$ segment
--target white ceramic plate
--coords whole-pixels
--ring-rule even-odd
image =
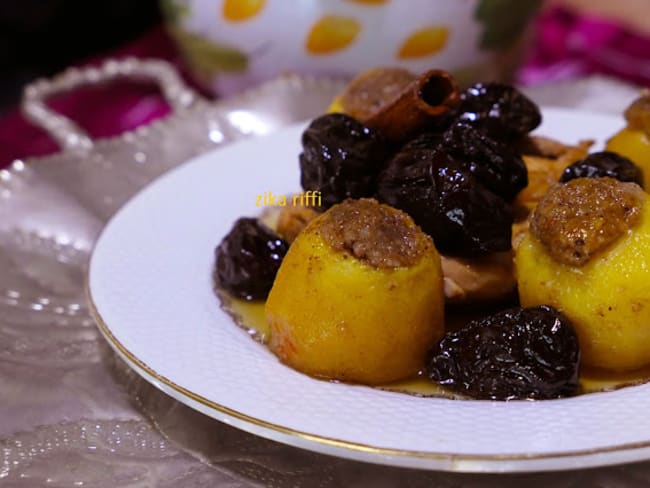
[[[259,215],[255,196],[269,190],[276,194],[288,194],[300,190],[297,157],[302,124],[268,136],[210,152],[161,177],[138,195],[113,218],[98,241],[90,265],[89,294],[100,328],[113,348],[141,375],[171,396],[212,417],[258,435],[303,448],[364,461],[420,468],[466,471],[521,471],[565,469],[616,463],[650,458],[650,384],[567,399],[536,402],[511,402],[465,401],[416,397],[364,387],[318,381],[284,366],[262,345],[254,341],[221,310],[212,290],[213,250],[238,217]],[[622,126],[622,119],[602,115],[546,109],[544,126],[537,132],[571,143],[583,138],[604,139]]]

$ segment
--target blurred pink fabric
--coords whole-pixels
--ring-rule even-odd
[[[526,62],[519,71],[518,82],[524,84],[536,84],[586,76],[595,73],[609,74],[641,85],[650,86],[650,39],[627,30],[607,20],[577,15],[565,9],[557,7],[541,15],[538,20],[538,36]],[[117,83],[109,86],[80,90],[57,97],[50,102],[51,106],[76,121],[93,137],[113,136],[166,115],[170,110],[155,86],[127,83]],[[0,169],[15,159],[52,153],[59,148],[44,132],[25,121],[16,107],[0,118]],[[108,57],[124,57],[128,56],[161,58],[172,62],[192,84],[173,44],[163,27],[159,27],[121,49],[105,54],[80,65],[96,64]]]
[[[91,135],[96,138],[113,136],[164,116],[169,112],[169,107],[157,88],[153,85],[125,82],[117,82],[106,86],[87,88],[54,97],[48,104],[59,112],[73,119]],[[49,154],[59,149],[46,133],[25,120],[22,116],[18,107],[6,112],[0,120],[0,168],[8,164],[15,159]],[[151,31],[124,47],[81,63],[79,66],[97,65],[108,57],[121,58],[130,56],[145,58],[161,58],[173,63],[190,83],[196,88],[200,89],[189,77],[174,47],[173,43],[161,26]]]
[[[538,20],[536,41],[526,63],[520,70],[518,81],[523,84],[534,84],[551,82],[571,78],[577,78],[598,73],[617,77],[642,86],[650,86],[650,38],[624,28],[609,20],[592,16],[582,16],[564,8],[556,7],[541,15]]]

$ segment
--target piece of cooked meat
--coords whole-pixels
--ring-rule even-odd
[[[528,170],[528,185],[517,197],[514,203],[515,219],[513,226],[513,248],[516,248],[529,226],[531,213],[541,198],[547,193],[551,186],[558,182],[565,168],[576,161],[586,157],[593,142],[589,140],[579,142],[577,146],[569,146],[548,138],[535,136],[528,138],[527,144],[523,147],[524,153],[523,158]]]
[[[455,305],[496,301],[507,297],[514,292],[516,285],[514,272],[513,257],[511,252],[503,252],[477,258],[467,259],[445,256],[441,256],[442,267],[444,279],[444,289],[447,302]]]
[[[310,207],[298,206],[288,206],[286,207],[282,207],[277,218],[276,231],[283,239],[289,243],[293,242],[297,236],[312,219],[319,215],[317,211]]]

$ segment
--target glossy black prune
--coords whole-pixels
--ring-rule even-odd
[[[443,158],[446,162],[446,154],[437,150],[437,139],[428,135],[421,135],[403,147],[387,164],[378,177],[376,198],[380,201],[408,213],[423,230],[433,237],[437,227],[437,220],[438,216],[436,212],[439,196],[433,173],[434,164],[437,158]]]
[[[484,255],[496,252],[507,251],[511,249],[513,214],[511,207],[501,198],[483,186],[467,168],[456,162],[451,162],[434,168],[434,177],[439,196],[436,207],[438,221],[433,238],[438,250],[449,255],[472,257]]]
[[[438,344],[432,348],[428,355],[426,369],[430,379],[453,390],[475,398],[500,400],[519,399],[548,399],[569,396],[577,394],[580,353],[578,340],[572,325],[566,317],[552,307],[540,306],[528,308],[512,308],[469,323],[458,331],[448,332]]]
[[[300,155],[301,185],[304,190],[320,191],[324,209],[349,198],[359,198],[371,196],[375,190],[376,177],[389,155],[389,146],[380,133],[367,127],[353,118],[343,114],[326,114],[315,119],[304,132],[302,138],[303,151]]]
[[[572,164],[565,169],[560,179],[560,182],[567,182],[573,179],[584,177],[590,178],[601,177],[610,177],[623,182],[633,182],[643,186],[643,174],[642,170],[627,158],[613,152],[604,151],[602,152],[592,153],[585,158]]]
[[[217,285],[237,297],[247,300],[265,299],[269,293],[280,265],[289,248],[288,244],[267,227],[254,218],[239,218],[231,230],[224,238],[215,251],[216,262],[215,267],[215,278]]]
[[[540,125],[542,118],[541,113],[537,105],[515,88],[509,85],[497,83],[478,83],[467,89],[461,96],[461,101],[457,111],[458,119],[466,122],[484,131],[498,140],[511,140],[516,139],[527,134]]]
[[[511,208],[505,201],[481,184],[468,168],[439,147],[431,147],[422,136],[407,145],[389,161],[378,180],[376,197],[381,201],[408,213],[421,228],[432,237],[438,250],[444,254],[468,257],[478,256],[510,249],[513,217]]]
[[[425,132],[415,137],[402,146],[401,151],[418,150],[434,150],[438,148],[443,141],[444,132]]]
[[[507,145],[493,139],[485,133],[464,122],[456,122],[444,134],[443,139],[444,149],[468,166],[469,170],[488,188],[507,201],[512,201],[518,193],[528,185],[528,178],[527,169],[522,157]]]

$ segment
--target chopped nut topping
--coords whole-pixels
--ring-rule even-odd
[[[531,232],[545,247],[548,253],[558,262],[574,266],[584,266],[596,255],[606,249],[639,223],[645,196],[642,189],[634,183],[624,183],[611,178],[579,178],[564,184],[555,184],[540,201],[533,214],[530,228]]]
[[[433,244],[429,237],[421,231],[407,214],[371,199],[354,200],[350,199],[332,207],[323,215],[317,231],[336,251],[347,253],[375,268],[386,268],[407,267],[416,263]]]

